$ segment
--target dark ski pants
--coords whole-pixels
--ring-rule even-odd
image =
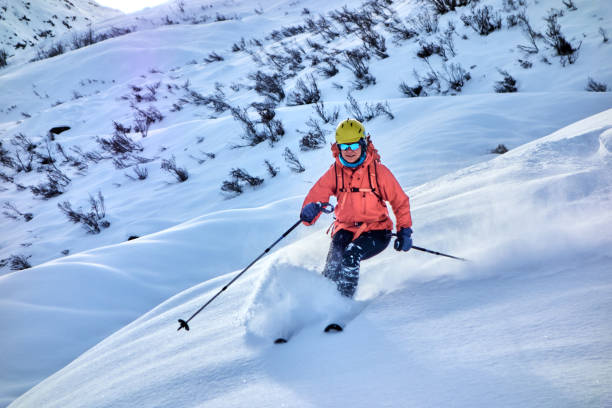
[[[336,283],[339,292],[346,297],[352,298],[356,290],[359,278],[360,260],[368,259],[382,252],[389,244],[391,237],[390,231],[384,230],[376,230],[364,232],[354,241],[352,241],[354,234],[347,230],[341,229],[334,234],[328,254],[326,263],[323,275]]]

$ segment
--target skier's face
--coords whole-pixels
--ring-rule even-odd
[[[354,163],[360,159],[362,152],[362,148],[360,147],[356,150],[347,149],[345,150],[341,150],[341,154],[343,159],[349,163]]]

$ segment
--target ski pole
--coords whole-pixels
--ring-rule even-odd
[[[470,260],[463,258],[454,256],[435,251],[413,245],[411,248],[414,249],[425,252],[440,256],[448,257],[450,258],[468,262]],[[395,243],[394,246],[395,249],[398,249],[398,243]],[[393,233],[392,232],[391,236],[396,236],[397,238],[397,234]]]
[[[293,231],[303,220],[300,219],[284,233],[271,245],[267,248],[254,260],[219,291],[202,306],[190,317],[186,320],[180,319],[178,321],[180,325],[177,331],[179,331],[183,328],[188,332],[190,329],[188,323],[205,308],[224,291],[230,286],[253,265],[266,254],[279,242]],[[321,203],[322,206],[321,211],[325,213],[331,213],[334,207],[329,203]]]

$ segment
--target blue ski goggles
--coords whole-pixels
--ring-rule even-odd
[[[344,151],[348,149],[355,151],[361,147],[361,144],[358,142],[354,142],[356,143],[344,144],[346,143],[338,144],[338,146],[340,149],[340,150]]]

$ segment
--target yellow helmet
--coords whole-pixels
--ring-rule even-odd
[[[354,119],[346,119],[340,123],[337,127],[335,135],[336,143],[354,143],[360,140],[365,137],[365,129],[363,125],[358,121]]]

